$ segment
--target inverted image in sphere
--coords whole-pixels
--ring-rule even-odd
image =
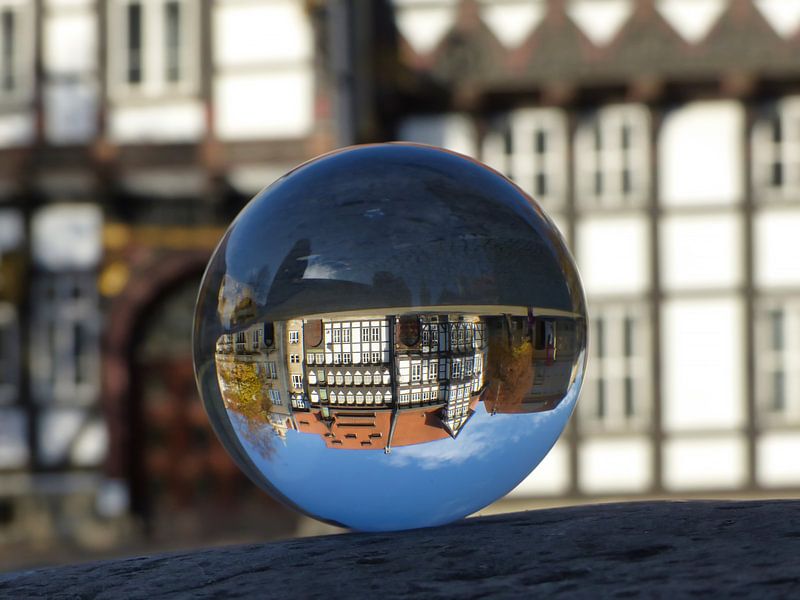
[[[508,493],[540,463],[560,435],[577,402],[586,362],[586,302],[576,267],[557,228],[534,201],[505,177],[472,159],[433,147],[408,144],[382,144],[347,148],[304,163],[255,196],[228,229],[210,261],[198,297],[194,330],[194,366],[204,405],[219,438],[242,470],[259,486],[283,502],[319,520],[361,530],[395,530],[443,524],[471,514]]]

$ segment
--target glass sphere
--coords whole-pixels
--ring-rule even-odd
[[[200,393],[215,431],[237,464],[256,484],[286,504],[322,521],[360,530],[396,530],[442,524],[467,516],[503,496],[530,474],[556,442],[576,404],[586,362],[586,303],[577,270],[559,232],[539,206],[512,182],[475,160],[439,148],[409,144],[381,144],[354,147],[327,154],[301,165],[255,196],[230,226],[210,260],[199,294],[194,323],[194,361]]]

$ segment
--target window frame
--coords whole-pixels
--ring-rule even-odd
[[[108,59],[107,63],[108,93],[112,100],[187,97],[195,96],[199,92],[200,72],[200,2],[189,0],[109,0],[107,18],[108,32],[107,43]],[[169,81],[167,75],[166,6],[173,3],[180,5],[181,32],[184,39],[180,54],[183,76],[177,81]],[[136,83],[130,82],[128,76],[128,30],[127,15],[128,7],[134,4],[140,4],[142,13],[141,68],[141,80]]]

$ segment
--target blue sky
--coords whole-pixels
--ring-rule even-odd
[[[352,528],[367,531],[395,530],[440,525],[466,516],[482,508],[511,490],[539,464],[561,433],[573,409],[583,376],[575,382],[564,401],[553,411],[535,414],[488,414],[482,402],[457,439],[448,438],[423,444],[393,448],[388,456],[381,450],[357,450],[329,449],[318,435],[288,431],[285,444],[275,439],[275,452],[265,459],[240,433],[240,441],[252,460],[270,482],[311,516],[340,523]],[[243,419],[235,413],[228,413],[235,429],[243,432]],[[275,435],[268,426],[263,435]]]

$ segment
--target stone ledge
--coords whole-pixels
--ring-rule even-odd
[[[0,597],[19,598],[207,598],[232,597],[321,598],[403,598],[413,595],[423,598],[517,598],[531,595],[581,597],[741,596],[800,597],[800,500],[780,501],[713,501],[625,503],[552,509],[474,518],[444,527],[385,534],[345,534],[257,545],[235,546],[0,574]]]

